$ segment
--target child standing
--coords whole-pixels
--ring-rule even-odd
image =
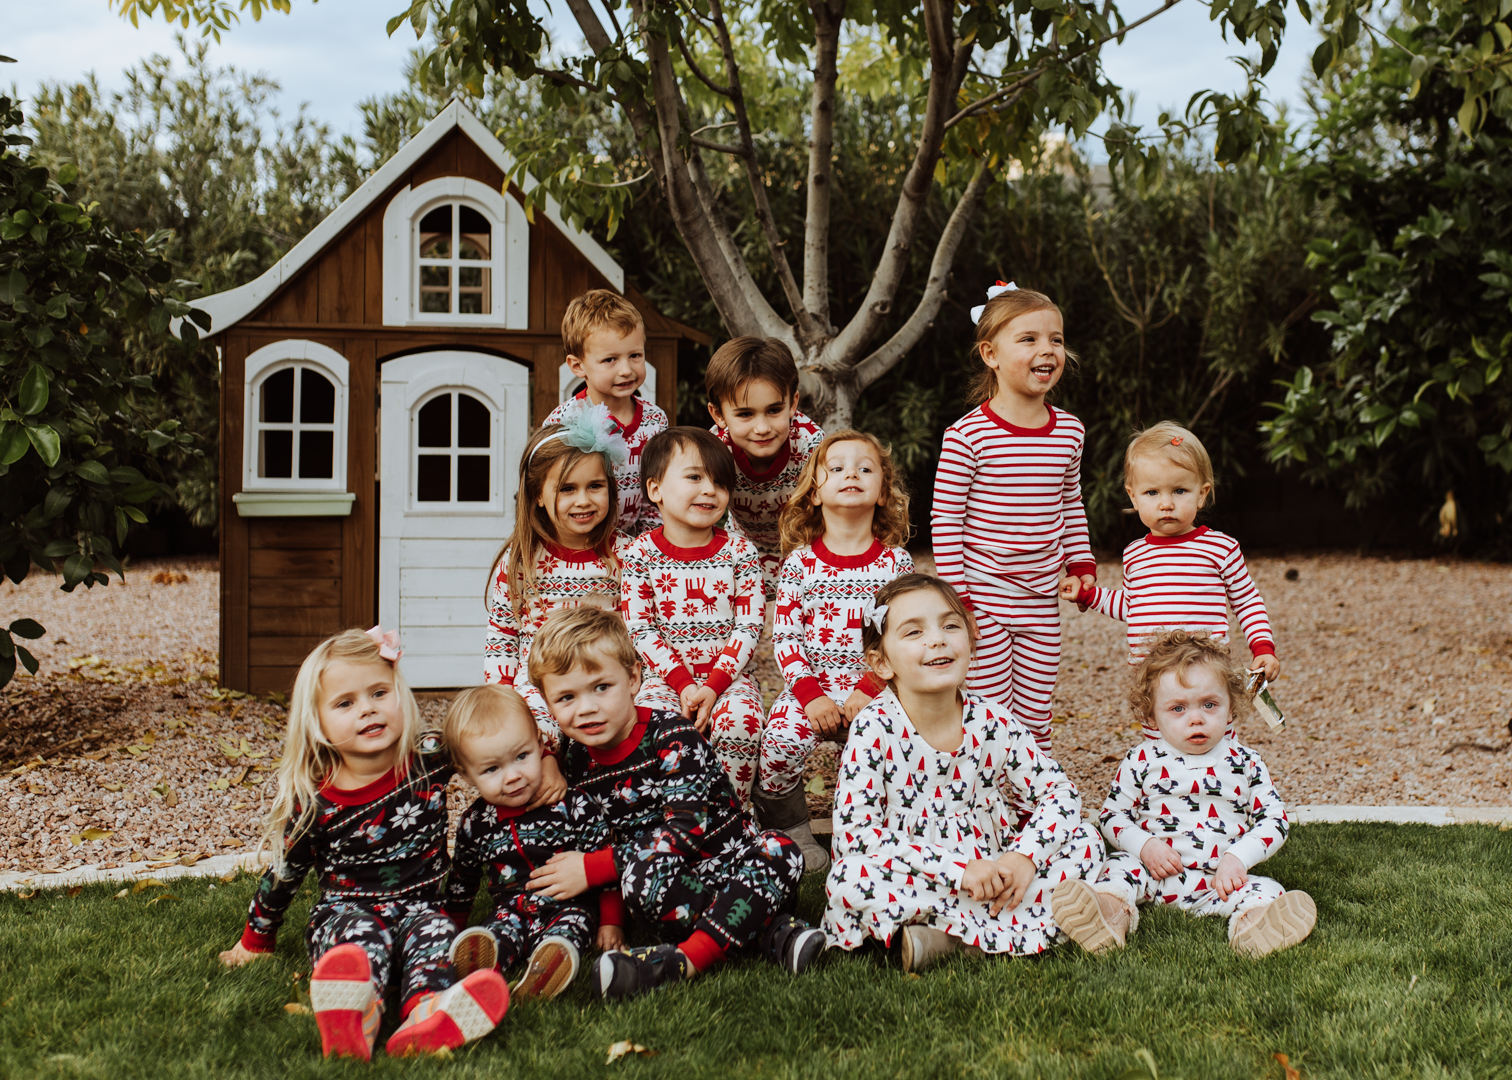
[[[531,641],[549,613],[560,607],[587,604],[609,608],[618,607],[620,560],[630,541],[616,530],[615,466],[626,457],[625,443],[601,407],[578,403],[563,411],[563,423],[544,427],[529,439],[521,463],[514,532],[496,558],[488,592],[488,627],[485,634],[485,683],[511,686],[524,697],[552,751],[560,734],[530,676],[528,665]],[[555,760],[547,761],[548,772],[556,776]]]
[[[559,851],[596,850],[609,843],[609,827],[600,809],[580,792],[571,792],[561,802],[531,810],[544,785],[542,745],[530,710],[518,693],[505,687],[484,685],[463,690],[449,707],[442,732],[455,765],[480,794],[459,821],[444,908],[459,929],[467,922],[480,881],[486,879],[494,909],[484,925],[461,930],[449,953],[459,975],[507,967],[528,956],[527,969],[513,989],[516,996],[553,998],[567,988],[579,969],[580,955],[595,939],[602,950],[622,946],[622,906],[617,889],[600,892],[597,916],[578,898],[558,901],[527,889],[529,873]]]
[[[276,794],[264,832],[276,855],[254,898],[240,943],[219,955],[231,967],[273,951],[278,927],[308,872],[316,872],[320,889],[305,936],[313,966],[309,993],[325,1054],[370,1059],[382,1019],[383,1002],[396,966],[404,1021],[385,1044],[389,1055],[441,1051],[481,1037],[495,1026],[508,1008],[508,987],[496,972],[479,970],[458,983],[447,953],[455,929],[439,905],[446,868],[446,787],[453,770],[436,737],[422,734],[418,706],[396,665],[400,655],[396,633],[366,632],[350,630],[326,639],[304,660],[295,681]]]
[[[1280,669],[1263,599],[1248,573],[1237,541],[1226,534],[1195,525],[1195,517],[1213,496],[1214,476],[1209,455],[1195,435],[1173,422],[1162,422],[1133,437],[1125,456],[1126,491],[1149,534],[1125,547],[1122,590],[1079,585],[1076,602],[1128,624],[1129,665],[1140,663],[1148,640],[1172,628],[1207,633],[1220,642],[1228,640],[1228,608],[1231,604],[1254,660],[1253,668],[1274,682]]]
[[[775,338],[739,337],[724,344],[712,356],[705,375],[709,412],[716,425],[713,429],[735,458],[736,478],[730,505],[731,531],[745,535],[760,552],[765,598],[773,599],[781,563],[780,515],[796,487],[803,466],[825,433],[798,409],[799,372],[788,347]]]
[[[640,313],[626,298],[608,290],[595,288],[570,301],[562,320],[562,338],[569,370],[586,383],[574,400],[606,406],[627,446],[627,456],[614,467],[619,499],[618,528],[632,536],[653,527],[657,521],[654,509],[644,504],[639,478],[640,457],[647,440],[670,426],[665,411],[636,394],[646,379],[644,322]],[[561,404],[547,416],[543,426],[562,422],[569,403]]]
[[[742,803],[750,800],[764,718],[762,697],[745,673],[764,627],[761,572],[755,547],[746,538],[715,527],[726,509],[735,471],[730,455],[712,434],[696,427],[676,427],[651,439],[643,457],[642,481],[648,498],[660,511],[662,525],[637,539],[624,553],[621,593],[625,623],[648,669],[639,702],[652,708],[685,714],[706,734]]]
[[[1073,415],[1047,404],[1045,398],[1060,379],[1068,355],[1060,310],[1046,295],[999,282],[984,306],[975,309],[976,349],[985,367],[970,390],[970,399],[983,403],[946,430],[936,476],[932,514],[934,553],[939,574],[957,589],[975,616],[979,637],[969,685],[973,694],[1008,705],[1015,718],[1031,730],[1042,748],[1050,748],[1051,703],[1061,652],[1059,597],[1064,590],[1062,574],[1095,585],[1096,566],[1090,547],[1079,481],[1085,429]]]
[[[1094,887],[1081,883],[1056,895],[1056,918],[1085,929],[1079,939],[1092,951],[1121,946],[1138,923],[1136,904],[1162,902],[1197,915],[1228,916],[1230,946],[1241,955],[1258,957],[1303,941],[1316,923],[1316,906],[1309,895],[1248,872],[1280,849],[1290,831],[1285,808],[1259,755],[1228,734],[1233,704],[1246,697],[1245,680],[1223,644],[1207,636],[1176,629],[1155,641],[1135,673],[1129,701],[1143,723],[1158,727],[1160,738],[1131,748],[1121,764],[1099,818],[1104,836],[1114,850]]]
[[[1041,952],[1063,936],[1051,912],[1052,895],[1068,881],[1095,877],[1102,864],[1103,846],[1095,831],[1080,822],[1080,800],[1072,781],[1003,706],[959,693],[967,675],[972,649],[972,620],[956,592],[939,578],[910,573],[881,588],[863,626],[868,662],[889,688],[856,716],[842,760],[835,797],[834,861],[826,885],[824,928],[832,944],[855,950],[868,936],[887,942],[901,930],[903,967],[915,972],[966,943],[990,954],[1024,955]]]
[[[802,848],[809,871],[824,870],[829,856],[813,839],[802,783],[805,764],[819,737],[830,737],[843,730],[885,686],[866,666],[861,644],[862,609],[888,581],[913,570],[913,559],[902,546],[909,532],[908,497],[899,483],[887,448],[871,435],[849,430],[827,436],[802,468],[797,487],[781,518],[782,545],[789,552],[780,572],[772,642],[786,685],[770,711],[761,744],[758,784],[752,800],[764,827],[784,829]]]
[[[558,853],[531,875],[531,887],[546,896],[564,900],[594,886],[619,884],[628,913],[663,941],[662,945],[602,954],[595,975],[595,990],[604,998],[627,997],[707,972],[731,951],[759,945],[763,956],[793,974],[801,972],[824,948],[824,935],[791,915],[803,866],[802,854],[782,832],[761,832],[741,806],[705,739],[687,718],[671,713],[635,707],[640,662],[622,621],[612,614],[587,608],[554,613],[538,639],[539,674],[548,700],[569,743],[565,758],[568,775],[608,816],[614,843],[596,850]]]

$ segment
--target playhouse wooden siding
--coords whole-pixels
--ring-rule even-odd
[[[288,691],[302,659],[324,635],[345,627],[370,625],[375,621],[377,568],[377,405],[379,364],[385,359],[426,349],[456,348],[495,353],[532,366],[532,424],[538,423],[557,404],[562,353],[559,324],[569,299],[592,287],[610,287],[602,275],[543,214],[537,214],[530,235],[529,329],[385,326],[382,318],[383,216],[388,203],[407,184],[413,187],[442,176],[464,176],[498,187],[504,178],[497,166],[460,130],[451,132],[258,310],[215,337],[222,348],[221,409],[221,679],[225,686],[257,692]],[[285,339],[308,339],[334,349],[349,361],[347,489],[356,496],[350,517],[240,518],[231,497],[242,489],[245,361],[255,350]],[[658,404],[675,415],[677,349],[689,331],[656,312],[628,283],[625,292],[646,319],[648,365],[657,369]],[[485,582],[478,581],[480,606]]]

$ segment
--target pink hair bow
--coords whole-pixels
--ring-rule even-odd
[[[380,623],[365,632],[378,646],[381,657],[396,665],[404,653],[400,645],[399,634],[397,630],[383,631]]]

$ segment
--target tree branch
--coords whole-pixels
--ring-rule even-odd
[[[811,0],[810,7],[815,23],[815,61],[811,108],[811,126],[803,278],[804,303],[822,332],[833,336],[835,331],[830,318],[828,271],[829,232],[831,220],[831,207],[835,94],[838,76],[838,52],[846,0]]]
[[[722,85],[717,83],[701,69],[688,46],[683,35],[679,33],[677,43],[684,61],[696,77],[715,93],[729,98],[734,96],[734,91],[731,87]]]
[[[690,144],[697,147],[715,152],[723,153],[742,158],[747,158],[747,150],[744,146],[725,144],[704,139],[694,136],[690,136]]]

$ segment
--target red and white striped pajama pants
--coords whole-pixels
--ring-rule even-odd
[[[1043,750],[1050,751],[1052,703],[1062,648],[1059,597],[1034,594],[1010,581],[981,579],[968,575],[968,589],[979,634],[967,684],[970,691],[986,699],[1007,705],[1012,713],[1031,733]]]

